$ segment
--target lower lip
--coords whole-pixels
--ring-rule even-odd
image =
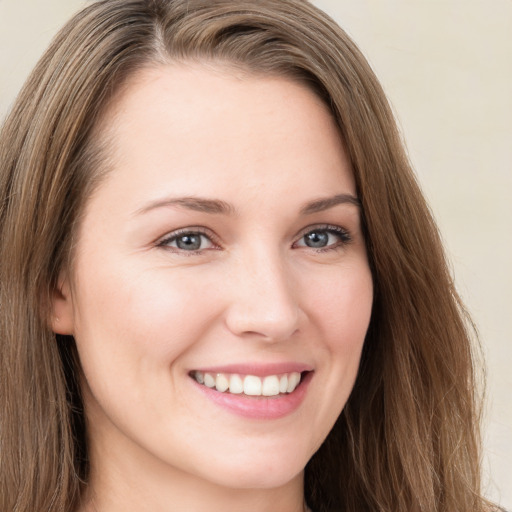
[[[271,419],[278,419],[291,414],[299,408],[305,397],[309,383],[312,378],[313,372],[308,372],[302,379],[300,383],[295,390],[291,393],[268,397],[261,396],[255,397],[242,394],[234,394],[216,391],[214,388],[209,388],[193,380],[197,387],[207,398],[221,407],[233,413],[246,418],[270,420]]]

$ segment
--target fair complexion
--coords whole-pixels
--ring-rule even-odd
[[[85,510],[103,512],[238,511],[253,512],[302,512],[304,466],[324,440],[344,406],[354,384],[372,305],[372,282],[362,233],[353,174],[335,124],[323,103],[305,87],[283,78],[253,76],[223,66],[180,65],[142,70],[118,98],[103,121],[101,131],[111,140],[110,171],[88,202],[78,234],[72,272],[64,274],[54,299],[53,330],[75,336],[84,376],[83,389],[90,446],[91,478]]]

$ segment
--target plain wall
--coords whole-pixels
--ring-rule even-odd
[[[378,75],[389,97],[406,139],[411,159],[440,226],[459,288],[479,328],[487,356],[488,376],[488,400],[484,425],[485,443],[484,461],[486,467],[488,495],[512,510],[512,276],[512,35],[512,0],[317,0],[313,2],[332,15],[360,46]],[[3,118],[26,77],[58,28],[77,10],[88,2],[75,0],[0,0],[0,117]]]

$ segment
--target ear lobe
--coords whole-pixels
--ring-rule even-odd
[[[74,335],[74,317],[73,304],[70,285],[67,277],[62,276],[59,280],[56,290],[55,288],[52,293],[51,316],[51,328],[55,334],[70,335]]]

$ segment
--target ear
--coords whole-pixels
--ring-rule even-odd
[[[74,310],[70,284],[67,276],[61,274],[56,289],[53,289],[51,301],[51,328],[55,334],[70,335],[74,335]]]

